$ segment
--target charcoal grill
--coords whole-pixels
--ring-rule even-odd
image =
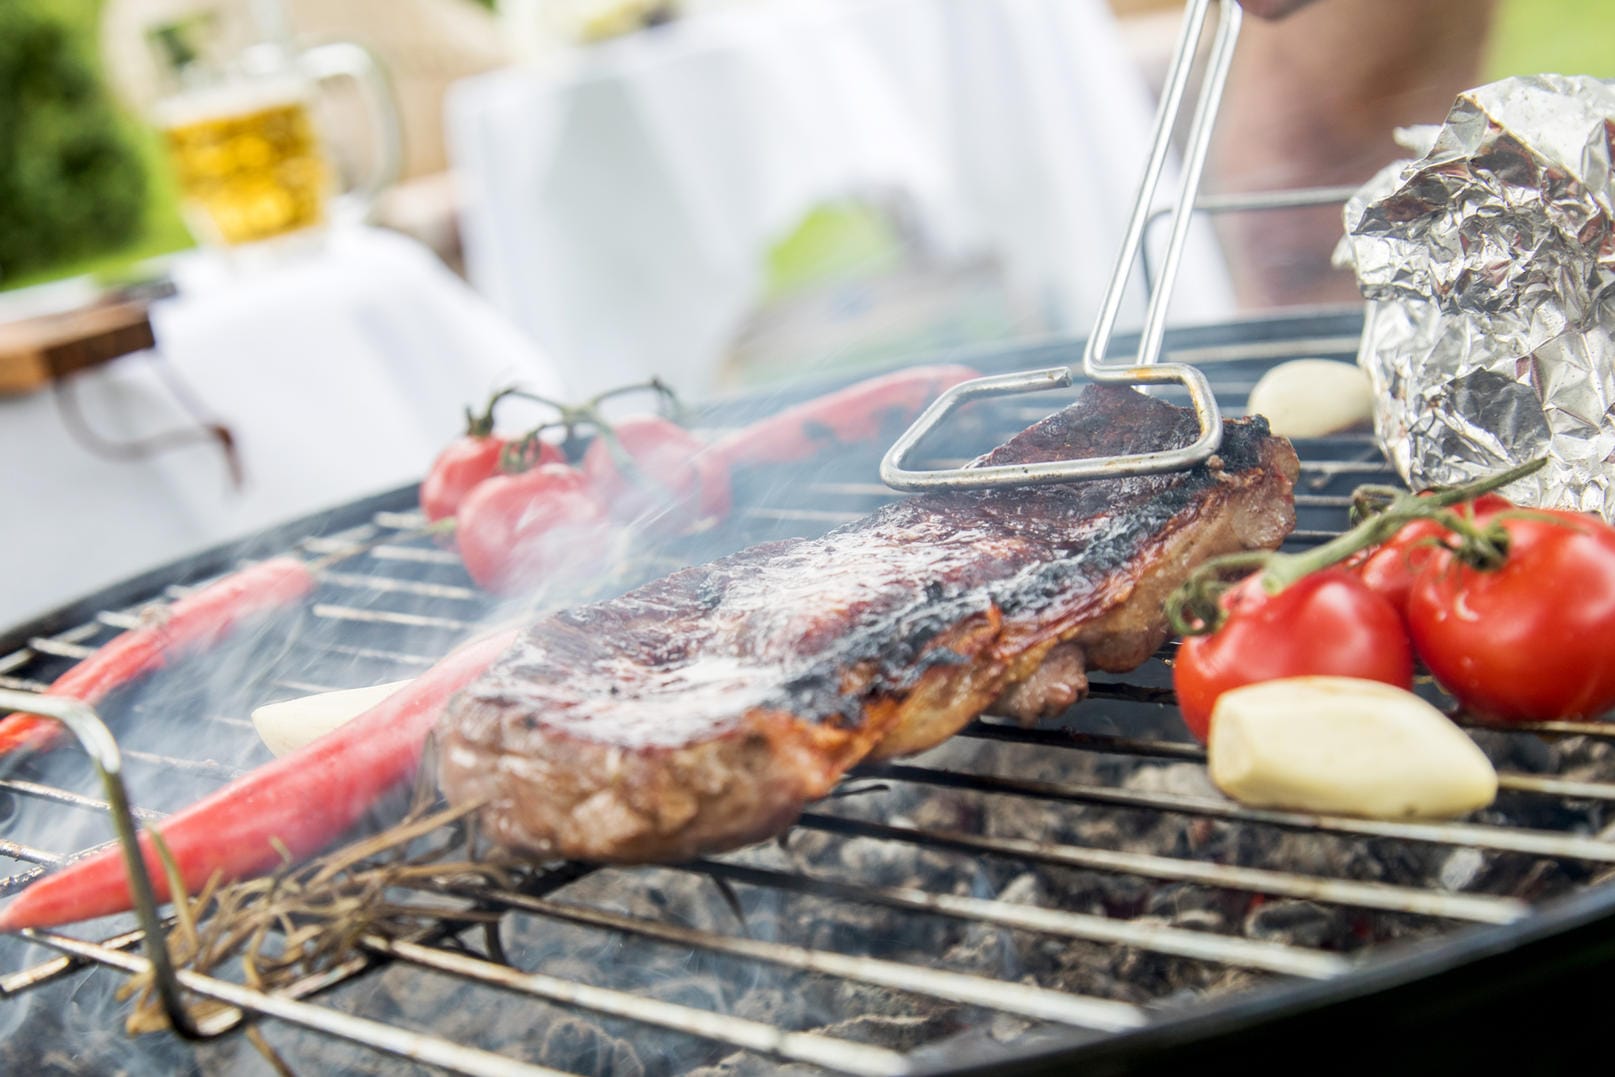
[[[1036,731],[986,717],[933,756],[859,769],[846,785],[855,795],[816,805],[769,858],[743,852],[664,870],[550,865],[519,892],[452,893],[503,911],[505,927],[526,939],[590,939],[579,951],[504,953],[448,926],[417,939],[369,939],[350,963],[272,994],[226,977],[185,976],[184,987],[254,1015],[295,1066],[395,1073],[399,1058],[463,1074],[551,1072],[542,1065],[637,1072],[615,1049],[638,1044],[648,1072],[702,1065],[737,1052],[734,1073],[788,1063],[847,1073],[1270,1069],[1296,1051],[1288,1068],[1448,1071],[1465,1062],[1498,1063],[1522,1031],[1539,1063],[1578,1053],[1602,1035],[1588,1014],[1601,966],[1615,957],[1615,843],[1605,825],[1615,790],[1614,724],[1560,721],[1481,735],[1502,771],[1500,805],[1469,822],[1382,822],[1249,808],[1163,780],[1198,774],[1204,756],[1184,735],[1172,709],[1167,648],[1134,674],[1095,682],[1092,699]],[[187,666],[111,702],[103,712],[122,740],[136,803],[155,814],[183,803],[267,757],[244,718],[254,702],[414,674],[490,610],[451,555],[418,534],[413,488],[401,488],[145,574],[0,635],[0,686],[34,691],[131,621],[141,604],[180,592],[245,560],[291,549],[310,559],[364,547],[326,571],[318,594],[296,627],[207,657],[239,675],[239,693],[186,693]],[[219,1038],[193,1047],[170,1035],[124,1040],[112,1007],[79,1009],[142,966],[137,932],[109,922],[0,946],[0,1068],[204,1070],[243,1043],[230,1016],[204,1028]],[[105,806],[82,755],[67,749],[1,774],[0,894],[107,837]],[[1167,354],[1205,370],[1223,407],[1237,413],[1262,370],[1293,356],[1353,357],[1361,325],[1356,311],[1318,311],[1173,332]],[[826,530],[888,499],[869,459],[866,479],[743,486],[732,543]],[[1367,433],[1301,441],[1295,548],[1317,543],[1344,527],[1351,487],[1393,479]],[[594,967],[655,952],[709,971],[721,984],[768,982],[846,1002],[814,1028],[752,1008],[737,1014],[727,990],[671,996],[655,978],[598,983]],[[921,944],[970,936],[1009,941],[997,965],[950,966],[951,951],[891,948],[840,918],[846,909],[895,911],[894,923],[932,924]],[[1054,870],[1138,897],[1135,907],[1073,907],[1070,897],[1007,885],[1024,873]],[[1081,342],[1054,341],[969,357],[987,373],[1069,362]],[[974,436],[989,444],[1045,414],[1058,400],[1024,397],[989,405]],[[676,879],[719,881],[751,916],[693,915],[679,901]],[[1319,942],[1263,936],[1262,906],[1353,928]],[[579,1014],[610,1031],[568,1060],[539,1049]],[[1072,989],[1045,967],[1080,950],[1110,991]],[[930,890],[890,877],[888,862],[908,857],[953,866]],[[748,398],[706,407],[699,422],[722,429],[782,402]],[[913,1043],[863,1043],[870,992],[879,992],[882,1025],[909,1029]],[[1071,832],[1013,830],[1029,806],[1077,819]],[[926,802],[946,795],[972,807],[946,826],[924,816]],[[1377,867],[1406,860],[1453,888],[1413,884]],[[1247,910],[1212,925],[1149,904],[1162,896],[1179,909]],[[1336,848],[1340,871],[1290,861],[1315,846]],[[1154,834],[1154,848],[1083,838],[1093,833]],[[645,1045],[667,1032],[680,1047],[673,1064]],[[1205,991],[1174,987],[1161,969],[1188,970]],[[835,857],[791,859],[801,842]],[[449,1011],[481,1015],[467,1033]],[[1528,1029],[1533,1013],[1551,1024],[1549,1035]]]

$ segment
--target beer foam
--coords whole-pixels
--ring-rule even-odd
[[[183,93],[159,102],[153,109],[153,117],[158,126],[170,129],[208,121],[247,115],[270,109],[310,105],[312,98],[311,87],[304,79],[287,75],[231,82]]]

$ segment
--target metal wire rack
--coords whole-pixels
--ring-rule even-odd
[[[453,922],[413,939],[362,938],[352,959],[279,992],[220,976],[179,975],[185,991],[233,1006],[203,1023],[201,1034],[223,1037],[244,1019],[262,1019],[294,1056],[327,1039],[363,1049],[319,1066],[368,1071],[370,1052],[460,1073],[555,1073],[546,1030],[584,1014],[624,1043],[664,1034],[679,1046],[667,1068],[689,1068],[730,1055],[857,1074],[891,1074],[1054,1052],[1073,1060],[1111,1044],[1131,1044],[1259,999],[1329,998],[1406,961],[1407,941],[1452,954],[1497,930],[1518,932],[1541,920],[1543,895],[1591,895],[1607,915],[1615,842],[1601,828],[1615,794],[1614,724],[1563,721],[1481,735],[1501,766],[1499,809],[1463,823],[1391,822],[1244,808],[1208,790],[1144,781],[1145,775],[1197,773],[1204,757],[1175,725],[1166,650],[1134,674],[1095,683],[1091,699],[1053,726],[1028,730],[988,717],[970,726],[943,754],[859,769],[842,797],[811,809],[781,845],[662,869],[551,865],[518,891],[445,885],[434,897],[498,910],[515,945],[474,948]],[[109,707],[142,818],[152,819],[264,759],[242,708],[254,701],[411,675],[490,612],[450,552],[419,536],[408,488],[266,535],[259,551],[291,548],[310,558],[365,547],[326,573],[304,624],[271,649],[262,638],[229,660],[248,682],[239,695],[187,697],[159,684],[157,716],[138,693]],[[106,806],[80,756],[0,776],[6,823],[0,842],[0,894],[9,894],[104,836]],[[8,634],[0,658],[0,687],[33,692],[135,618],[142,601],[178,594],[231,564],[224,553],[174,566]],[[1355,314],[1236,324],[1170,336],[1168,353],[1207,372],[1223,407],[1238,412],[1258,375],[1275,361],[1302,355],[1350,358],[1358,345]],[[141,971],[140,933],[113,925],[103,937],[40,931],[32,940],[52,952],[6,947],[0,1008],[48,996],[54,985]],[[1353,485],[1392,478],[1366,432],[1301,442],[1295,547],[1319,542],[1343,527]],[[831,479],[755,490],[737,512],[738,541],[817,532],[865,513],[892,495],[870,474],[868,480]],[[1208,925],[1186,916],[1147,915],[1151,895],[1168,892],[1177,903],[1287,904],[1361,926],[1357,945],[1253,931],[1250,916]],[[843,1009],[806,1026],[789,1014],[778,1020],[721,985],[772,982],[839,998]],[[1142,895],[1134,908],[1084,906],[1067,892],[1018,891],[1004,880],[1054,870]],[[597,975],[603,966],[652,960],[650,953],[710,971],[720,989],[670,996],[662,979]],[[1082,989],[1012,955],[1078,953],[1108,971]],[[912,945],[862,935],[847,909],[889,911],[895,921],[934,924]],[[1014,942],[998,963],[955,962],[934,943],[985,934]],[[1024,398],[996,405],[986,437],[998,438],[1045,415],[1048,400]],[[883,1020],[913,1019],[917,1047],[866,1041],[873,990]],[[1071,352],[1059,341],[976,358],[987,368],[1014,369]],[[923,1044],[1008,1020],[1019,1036],[931,1054]],[[1208,991],[1183,991],[1155,974],[1159,968],[1195,969]],[[696,880],[718,913],[690,911],[683,880]],[[917,859],[940,867],[916,883],[887,869]],[[1291,834],[1339,855],[1295,862]],[[970,808],[942,822],[924,806],[945,795]],[[758,402],[710,408],[705,420],[721,427]],[[81,1037],[116,1020],[103,1010],[67,1032]],[[1015,826],[1049,812],[1073,817],[1072,826]],[[1380,870],[1409,857],[1434,866],[1428,872]],[[1120,832],[1153,834],[1153,845],[1106,840]],[[78,818],[66,845],[52,821]],[[485,1013],[469,1030],[448,1011]],[[802,843],[833,856],[792,856]],[[1581,746],[1558,754],[1534,749],[1544,744]]]

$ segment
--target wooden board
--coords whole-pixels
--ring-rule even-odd
[[[55,379],[155,345],[148,313],[148,302],[143,299],[107,303],[77,311],[0,324],[0,394],[16,395],[36,391]]]

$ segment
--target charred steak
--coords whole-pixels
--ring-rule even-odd
[[[480,825],[497,844],[532,854],[610,861],[667,861],[735,846],[779,832],[858,760],[915,752],[936,745],[988,708],[1029,720],[1062,710],[1086,694],[1086,670],[1125,671],[1143,662],[1166,637],[1162,599],[1199,562],[1218,553],[1277,545],[1293,526],[1294,450],[1257,419],[1228,422],[1220,454],[1194,471],[1057,486],[919,496],[895,503],[816,539],[767,543],[674,574],[617,598],[547,616],[533,625],[487,674],[453,701],[439,724],[441,785],[451,802],[485,800]],[[1123,388],[1090,386],[1077,404],[1035,425],[982,460],[997,463],[1138,452],[1185,444],[1196,436],[1192,413]]]

